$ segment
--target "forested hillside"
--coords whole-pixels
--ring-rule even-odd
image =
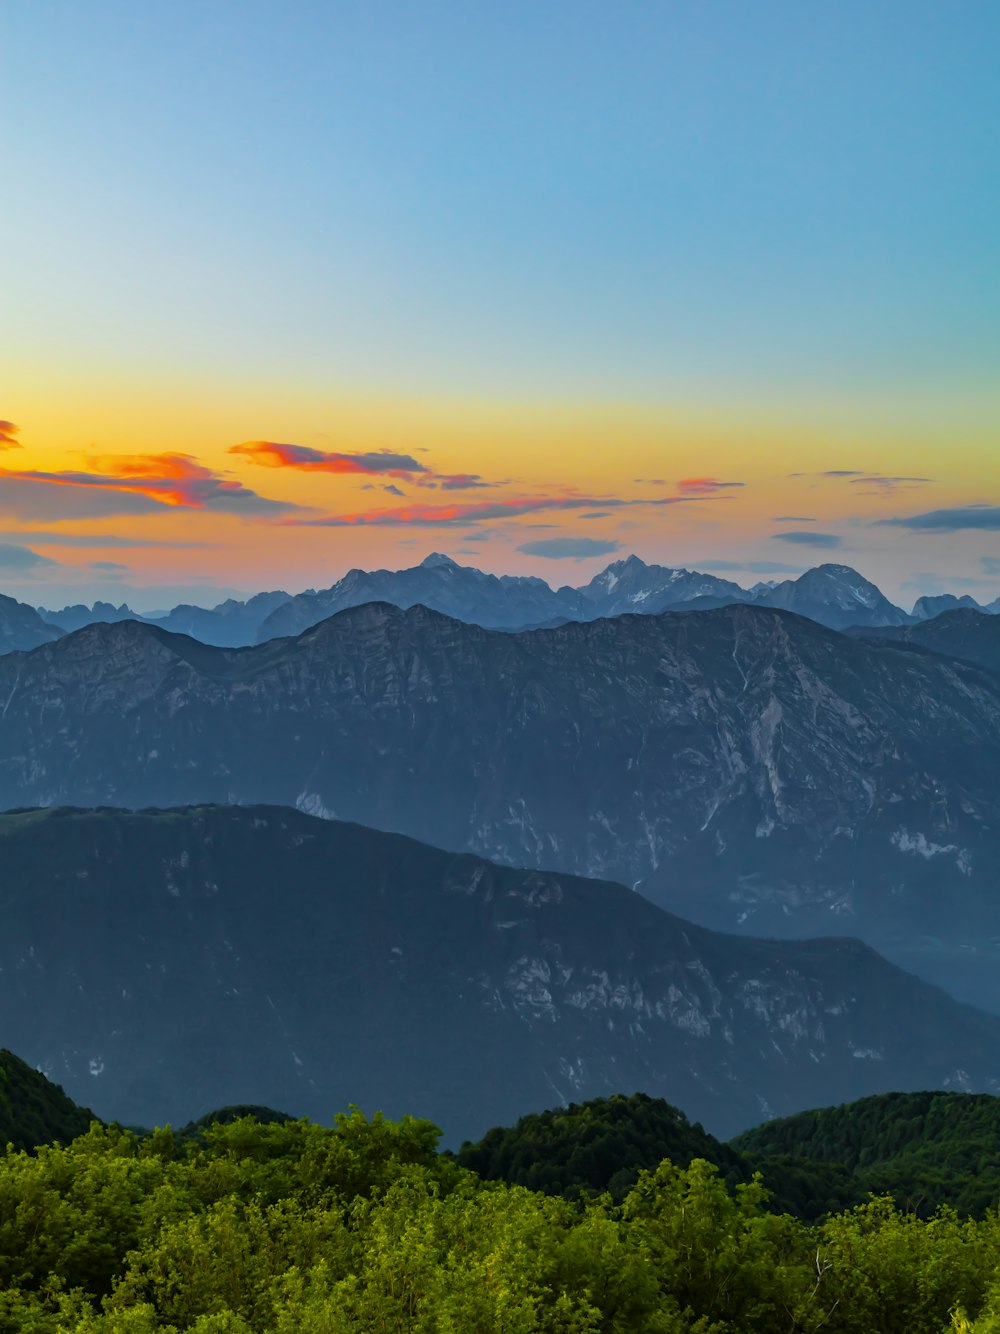
[[[29,1149],[39,1144],[55,1141],[67,1142],[87,1131],[94,1114],[87,1109],[77,1106],[61,1089],[4,1047],[0,1052],[0,1146],[10,1143],[17,1149]]]
[[[902,1205],[926,1213],[946,1204],[965,1214],[980,1215],[1000,1202],[1000,1099],[969,1094],[924,1092],[884,1094],[837,1107],[823,1108],[764,1123],[732,1140],[732,1147],[766,1173],[779,1176],[798,1167],[804,1178],[826,1166],[848,1173],[856,1196],[862,1199],[866,1193],[891,1193]]]
[[[994,1334],[1000,1314],[1000,1286],[995,1278],[1000,1222],[996,1212],[975,1223],[944,1212],[927,1223],[878,1199],[813,1226],[768,1210],[766,1190],[757,1180],[729,1189],[714,1166],[697,1158],[687,1169],[665,1162],[643,1175],[618,1205],[608,1197],[572,1202],[480,1178],[436,1153],[437,1130],[427,1121],[367,1119],[355,1111],[327,1129],[302,1121],[261,1125],[248,1117],[209,1129],[185,1146],[166,1129],[145,1137],[97,1125],[69,1147],[44,1147],[34,1155],[10,1150],[0,1161],[0,1329],[10,1334],[365,1334],[371,1331],[540,1334],[939,1334],[947,1330]]]

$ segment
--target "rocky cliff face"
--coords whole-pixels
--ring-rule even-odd
[[[847,638],[785,613],[740,606],[703,613],[621,618],[514,635],[467,626],[427,611],[368,604],[326,621],[299,638],[242,650],[217,650],[136,622],[91,627],[56,643],[0,660],[0,802],[3,806],[112,803],[133,806],[268,801],[399,831],[506,862],[620,879],[674,910],[719,928],[786,934],[852,932],[880,942],[898,932],[948,937],[957,932],[999,934],[994,871],[1000,849],[1000,678],[955,660]]]
[[[891,1088],[994,1089],[1000,1067],[1000,1020],[960,1005],[851,941],[764,942],[722,936],[681,921],[620,886],[510,868],[288,810],[258,807],[157,812],[53,811],[0,816],[5,865],[0,886],[0,1032],[21,1054],[107,1118],[182,1122],[222,1103],[259,1102],[326,1120],[350,1102],[395,1114],[416,1110],[440,1122],[452,1143],[546,1103],[637,1087],[667,1097],[722,1136],[774,1115]]]

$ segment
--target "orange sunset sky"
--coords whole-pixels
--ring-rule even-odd
[[[107,598],[142,610],[275,588],[326,587],[352,566],[399,568],[438,550],[481,568],[579,584],[621,555],[717,571],[748,585],[832,560],[855,566],[906,607],[923,592],[970,592],[984,602],[1000,594],[1000,288],[997,252],[997,94],[986,54],[999,34],[996,14],[975,5],[850,7],[811,21],[799,5],[615,6],[404,7],[63,4],[45,1],[5,13],[0,84],[11,137],[2,252],[8,259],[0,387],[0,591],[40,606]]]

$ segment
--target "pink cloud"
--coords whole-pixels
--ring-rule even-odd
[[[719,481],[711,477],[700,477],[680,480],[677,484],[678,488],[682,494],[689,495],[696,494],[700,495],[711,494],[718,491],[735,488],[742,488],[746,483],[735,481]]]
[[[262,466],[339,474],[382,474],[394,477],[408,478],[411,474],[428,472],[427,468],[409,455],[383,451],[352,453],[322,451],[304,446],[266,441],[248,441],[229,449],[229,453],[243,456]]]

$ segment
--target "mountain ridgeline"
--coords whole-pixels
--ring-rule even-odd
[[[395,1115],[419,1107],[456,1143],[536,1107],[638,1088],[667,1099],[723,1137],[773,1115],[895,1088],[996,1089],[1000,1078],[1000,1019],[956,1002],[852,940],[764,941],[721,935],[680,920],[617,884],[501,867],[389,835],[284,809],[227,807],[154,812],[36,811],[0,816],[4,869],[0,890],[0,1005],[6,1042],[107,1120],[184,1123],[213,1105],[260,1103],[323,1121],[350,1104]]]
[[[0,608],[0,652],[22,649],[91,624],[138,620],[221,647],[238,647],[296,635],[338,612],[370,602],[385,602],[405,609],[419,604],[459,620],[492,628],[519,630],[635,613],[658,614],[665,610],[700,610],[739,603],[790,610],[833,628],[879,629],[905,626],[959,607],[979,608],[972,598],[941,595],[919,598],[910,615],[891,603],[876,586],[848,566],[827,563],[778,583],[762,583],[748,589],[713,574],[646,563],[634,556],[614,562],[583,586],[554,588],[538,577],[496,576],[459,564],[441,553],[432,553],[417,566],[396,571],[352,569],[329,588],[290,595],[282,591],[262,592],[244,601],[231,598],[213,608],[180,605],[167,612],[140,615],[124,604],[73,605],[60,610],[34,609],[16,603]],[[1000,611],[999,599],[980,611]],[[38,630],[38,615],[49,630]]]
[[[243,650],[218,649],[135,622],[92,626],[31,652],[0,658],[0,805],[10,807],[63,804],[129,806],[268,802],[376,826],[512,864],[620,880],[681,915],[716,928],[766,934],[857,934],[882,948],[905,951],[926,937],[960,946],[1000,934],[993,870],[1000,855],[1000,676],[961,661],[889,643],[851,639],[790,613],[738,605],[706,612],[623,617],[513,635],[462,624],[424,609],[368,604],[339,614],[299,636]],[[940,982],[951,956],[918,954],[906,960]],[[993,1004],[995,973],[986,968],[971,998]]]

